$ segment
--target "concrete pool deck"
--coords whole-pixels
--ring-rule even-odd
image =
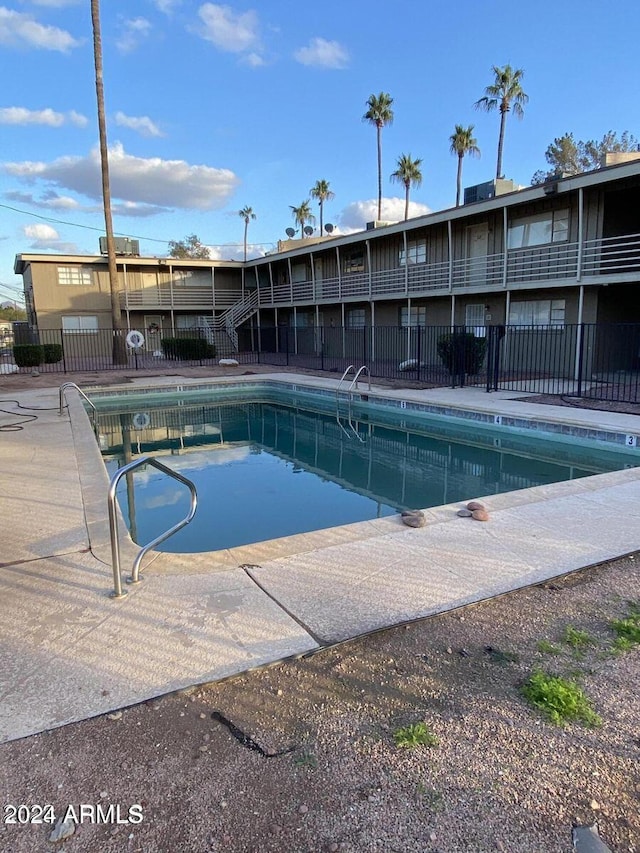
[[[117,601],[107,595],[113,587],[107,513],[108,477],[76,391],[68,393],[71,415],[58,416],[58,387],[10,392],[1,396],[16,398],[27,411],[3,401],[0,427],[37,415],[20,430],[1,432],[0,463],[2,472],[0,554],[0,581],[4,615],[0,627],[0,741],[10,740],[118,709],[175,690],[218,679],[392,625],[446,611],[640,550],[640,527],[635,509],[640,502],[640,467],[484,498],[492,517],[487,524],[456,516],[459,503],[427,510],[427,526],[411,530],[392,517],[212,553],[183,555],[160,554],[144,573],[144,581]],[[638,416],[543,405],[512,398],[522,394],[465,389],[381,391],[402,399],[640,435]],[[176,384],[175,377],[142,377],[127,383],[126,388]],[[138,549],[123,535],[122,562],[127,572]],[[299,383],[334,389],[338,380],[304,376]],[[280,376],[291,383],[291,373]]]

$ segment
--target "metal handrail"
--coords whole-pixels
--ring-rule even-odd
[[[111,479],[108,496],[108,502],[114,588],[112,596],[118,598],[126,595],[126,591],[122,591],[120,561],[120,552],[118,536],[118,515],[116,509],[116,492],[117,486],[122,476],[143,465],[150,465],[162,471],[186,485],[189,489],[191,494],[191,501],[189,513],[184,519],[150,542],[141,549],[134,561],[131,576],[128,581],[133,584],[140,582],[139,570],[142,559],[150,550],[167,539],[191,521],[195,514],[197,506],[197,493],[194,483],[182,475],[161,463],[153,457],[142,457],[120,468]]]
[[[339,391],[342,384],[351,370],[355,371],[355,366],[352,364],[347,367],[342,376],[336,388],[336,403],[338,403],[339,395]]]
[[[59,387],[59,415],[62,416],[65,392],[67,388],[72,387],[76,389],[79,393],[89,404],[93,408],[94,416],[97,415],[97,411],[96,407],[93,403],[75,382],[66,382]]]
[[[366,365],[362,365],[357,372],[349,387],[348,392],[351,396],[355,387],[357,389],[357,384],[360,377],[364,370],[366,371],[368,378],[368,387],[369,393],[371,390],[371,378],[369,369]]]

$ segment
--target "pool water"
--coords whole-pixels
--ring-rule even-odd
[[[522,434],[432,416],[397,414],[358,407],[337,414],[330,401],[307,408],[271,401],[190,404],[188,400],[153,403],[148,399],[145,413],[132,413],[131,405],[100,415],[97,427],[109,474],[141,454],[153,455],[196,483],[199,507],[193,521],[159,548],[177,553],[211,551],[386,516],[408,508],[423,508],[596,474],[638,464],[638,455]],[[188,514],[189,493],[185,486],[149,466],[121,479],[117,497],[133,538],[142,546]]]

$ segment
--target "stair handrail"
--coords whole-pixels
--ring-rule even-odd
[[[152,549],[167,539],[191,521],[195,514],[197,507],[197,494],[195,484],[190,480],[152,457],[144,456],[127,464],[118,470],[111,479],[108,494],[108,505],[114,587],[111,597],[120,598],[128,594],[122,590],[120,560],[120,550],[118,534],[118,515],[116,507],[116,490],[119,482],[122,477],[133,470],[143,465],[150,465],[183,483],[189,488],[191,497],[189,514],[182,520],[141,548],[134,561],[131,576],[127,581],[133,585],[140,581],[140,567],[142,559]]]

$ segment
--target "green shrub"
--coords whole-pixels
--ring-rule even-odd
[[[182,360],[203,360],[215,358],[216,354],[216,349],[214,345],[209,343],[204,338],[189,338],[163,338],[161,343],[164,356],[169,359]]]
[[[52,343],[42,345],[44,360],[45,364],[52,364],[60,362],[63,356],[63,352],[62,345],[53,343]]]
[[[562,725],[569,720],[579,721],[588,726],[597,726],[601,724],[601,719],[593,709],[589,700],[576,682],[559,677],[554,676],[538,671],[531,676],[521,689],[522,694],[545,714],[551,722],[557,725]]]
[[[462,372],[471,375],[475,375],[479,373],[485,357],[487,344],[486,339],[482,337],[476,337],[472,332],[453,332],[440,337],[437,344],[437,352],[442,362],[451,374],[458,374]]]
[[[37,367],[43,362],[44,358],[43,347],[38,344],[15,344],[13,347],[13,354],[17,367]]]

